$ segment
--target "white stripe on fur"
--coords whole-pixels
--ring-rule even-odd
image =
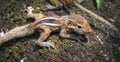
[[[39,19],[42,21],[42,20],[53,19],[59,19],[56,17],[47,17]]]
[[[49,23],[43,23],[41,24],[52,26],[61,26],[61,24]]]

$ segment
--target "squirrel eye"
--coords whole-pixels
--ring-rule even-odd
[[[77,27],[79,28],[83,28],[82,27],[78,25]]]

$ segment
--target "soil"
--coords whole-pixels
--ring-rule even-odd
[[[93,33],[88,35],[88,42],[83,42],[83,44],[76,42],[73,40],[64,39],[60,38],[58,33],[52,33],[48,40],[52,40],[56,44],[57,50],[55,50],[51,48],[50,50],[47,48],[42,48],[38,46],[35,45],[34,41],[39,37],[40,33],[38,32],[34,33],[34,34],[29,36],[16,39],[10,41],[4,44],[0,47],[0,62],[20,62],[21,59],[25,58],[24,62],[119,62],[120,60],[120,44],[119,40],[116,40],[115,43],[109,39],[108,40],[108,36],[107,36],[102,33],[98,31],[96,31]],[[14,0],[8,1],[10,0],[0,0],[0,30],[2,31],[6,31],[11,29],[17,26],[20,26],[29,23],[34,22],[32,21],[26,21],[27,17],[26,16],[25,10],[25,6],[31,5],[36,8],[41,5],[39,4],[41,3],[46,3],[45,0],[33,0],[35,1],[29,0],[25,0],[24,2],[19,0],[19,1]],[[87,0],[80,5],[82,5],[86,8],[105,18],[106,19],[114,25],[120,30],[119,24],[120,22],[120,1],[118,0],[104,0],[104,4],[102,9],[100,10],[102,11],[97,11],[94,5],[92,0]],[[65,10],[62,10],[58,11],[51,11],[48,13],[47,11],[46,13],[50,14],[50,12],[56,13],[57,15],[61,15],[68,14]],[[37,9],[33,12],[39,12],[39,10]],[[44,4],[43,5],[43,6],[39,8],[44,9]]]

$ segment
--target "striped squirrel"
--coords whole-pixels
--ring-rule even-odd
[[[91,26],[95,29],[100,31],[111,38],[118,39],[120,39],[120,30],[115,26],[109,22],[109,21],[102,17],[87,9],[81,5],[79,4],[82,3],[84,1],[88,1],[86,0],[48,0],[52,6],[49,5],[48,9],[46,10],[52,10],[61,8],[65,8],[68,12],[73,13],[74,8],[73,10],[69,7],[75,7],[76,8],[75,11],[76,9],[75,13],[78,13],[82,15],[83,14],[83,15],[86,14],[84,17],[87,18],[88,21]],[[77,11],[78,10],[79,10],[81,11]],[[83,12],[81,13],[79,12]]]
[[[51,32],[61,32],[59,33],[60,37],[64,38],[73,39],[80,42],[79,36],[77,36],[73,34],[71,34],[71,32],[75,32],[80,35],[83,34],[89,33],[93,31],[92,30],[88,23],[87,23],[86,19],[85,19],[81,16],[77,14],[70,14],[72,15],[68,15],[57,17],[51,17],[47,16],[49,17],[44,17],[38,20],[33,22],[34,23],[27,24],[23,26],[17,27],[10,30],[9,32],[5,33],[5,35],[1,37],[0,38],[0,45],[1,45],[6,42],[15,38],[17,38],[30,35],[30,34],[34,33],[35,30],[41,30],[44,32],[41,32],[41,34],[38,40],[34,42],[39,46],[46,47],[51,47],[56,49],[56,48],[53,42],[48,42],[50,41],[46,42],[42,42],[47,39]]]

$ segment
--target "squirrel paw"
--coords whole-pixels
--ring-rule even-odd
[[[49,41],[40,43],[39,46],[44,47],[48,47],[50,51],[50,47],[52,47],[54,49],[56,49],[54,42],[53,41],[52,43],[50,39]]]

